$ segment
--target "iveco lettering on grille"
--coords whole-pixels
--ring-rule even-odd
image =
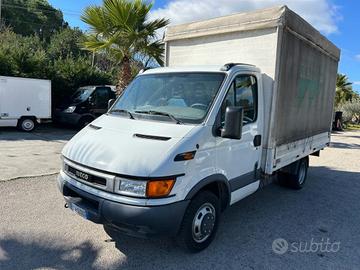
[[[78,171],[74,172],[76,173],[76,176],[84,180],[88,180],[89,176],[88,174]]]

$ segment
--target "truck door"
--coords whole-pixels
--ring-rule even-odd
[[[221,110],[221,120],[223,125],[225,118],[225,111],[227,106],[239,106],[243,108],[244,112],[244,119],[243,123],[242,136],[240,140],[217,137],[217,165],[219,169],[224,171],[229,181],[232,193],[231,200],[231,204],[244,197],[240,189],[250,184],[255,183],[258,179],[258,175],[257,171],[260,166],[261,150],[261,138],[258,113],[258,84],[256,76],[242,74],[236,76],[233,80],[222,103]]]
[[[108,100],[112,98],[110,95],[111,90],[110,87],[97,87],[93,94],[92,93],[91,104],[91,113],[97,117],[107,112],[108,106]]]

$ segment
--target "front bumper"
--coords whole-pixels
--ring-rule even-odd
[[[62,111],[58,110],[56,110],[54,114],[54,120],[59,123],[71,125],[78,125],[81,115],[77,113],[66,113]]]
[[[157,206],[142,206],[125,204],[106,199],[93,195],[78,188],[64,180],[60,174],[58,178],[58,186],[68,204],[75,204],[86,211],[86,219],[90,220],[96,223],[109,225],[122,232],[129,235],[137,235],[146,236],[161,235],[172,236],[176,235],[179,230],[185,211],[190,201],[187,200],[169,204]]]

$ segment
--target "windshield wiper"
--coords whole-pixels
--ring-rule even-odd
[[[114,112],[117,113],[115,112],[120,113],[127,113],[129,115],[130,119],[135,119],[133,115],[130,111],[123,109],[114,109],[108,112],[110,113]]]
[[[158,111],[151,110],[147,111],[135,111],[135,113],[145,114],[156,115],[160,115],[169,117],[169,118],[178,124],[183,124],[183,122],[179,119],[176,118],[176,117],[169,113]]]

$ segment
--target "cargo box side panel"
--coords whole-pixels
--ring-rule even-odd
[[[246,63],[255,65],[272,78],[274,77],[277,40],[277,27],[265,29],[220,34],[196,37],[192,38],[173,40],[167,42],[167,65],[171,67],[175,67],[199,65],[216,65],[220,66],[226,63]]]
[[[282,46],[279,70],[279,82],[275,107],[276,107],[275,117],[272,122],[272,127],[273,141],[277,146],[316,135],[321,133],[330,131],[334,101],[336,77],[337,71],[337,59],[331,57],[323,51],[286,28],[283,33]]]
[[[3,88],[3,93],[4,99],[2,103],[1,111],[6,114],[9,119],[17,119],[23,116],[34,116],[39,119],[47,119],[51,118],[51,82],[47,80],[30,79],[26,78],[5,77],[1,77],[2,81],[1,87]]]

